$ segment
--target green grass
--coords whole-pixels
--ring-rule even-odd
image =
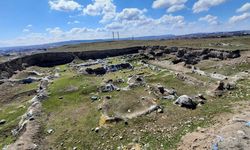
[[[147,80],[147,82],[155,84],[160,83],[162,85],[167,87],[168,88],[172,88],[176,90],[178,95],[193,95],[198,94],[204,92],[205,89],[204,88],[200,88],[200,86],[190,85],[192,84],[187,84],[180,80],[175,77],[176,76],[172,74],[167,71],[163,71],[159,73],[160,74],[149,76],[151,77],[146,78]]]
[[[19,93],[28,92],[26,91],[36,90],[38,87],[38,82],[34,82],[30,84],[26,84],[22,85],[22,88],[17,92]]]
[[[54,111],[61,108],[58,107],[62,106],[65,106],[73,104],[77,104],[82,102],[84,98],[89,97],[89,94],[97,91],[99,83],[98,81],[87,76],[73,76],[69,74],[68,74],[63,77],[56,80],[53,83],[48,90],[50,94],[50,98],[43,103],[43,106],[46,111]],[[67,89],[73,87],[77,88],[77,90],[75,91],[71,91],[67,92]],[[63,97],[63,99],[59,99],[59,97]]]
[[[165,107],[163,114],[152,113],[148,115],[129,120],[129,124],[125,126],[124,122],[115,123],[107,127],[102,127],[98,134],[90,130],[98,126],[101,114],[98,110],[98,105],[103,101],[97,101],[93,102],[89,99],[91,95],[97,95],[101,97],[108,95],[113,96],[110,101],[113,112],[123,108],[126,110],[134,107],[138,104],[132,102],[146,94],[145,88],[141,87],[129,92],[120,91],[116,91],[108,93],[98,93],[98,88],[103,81],[110,79],[114,79],[121,78],[126,79],[130,75],[138,73],[143,73],[150,76],[146,77],[147,84],[155,84],[159,83],[168,88],[173,88],[177,90],[178,95],[186,94],[193,95],[200,93],[204,93],[207,89],[192,85],[188,85],[178,79],[168,71],[154,72],[147,68],[143,69],[125,70],[107,74],[99,77],[86,75],[74,75],[74,73],[66,68],[67,71],[62,74],[61,78],[55,80],[49,87],[50,98],[43,102],[43,107],[48,119],[44,127],[43,137],[44,135],[48,142],[48,148],[57,149],[61,149],[65,147],[68,149],[75,147],[87,149],[116,149],[118,146],[125,145],[132,142],[134,138],[140,137],[139,144],[149,144],[149,149],[159,149],[162,143],[164,149],[175,149],[182,136],[189,132],[195,131],[199,127],[207,127],[213,124],[213,118],[223,113],[230,113],[232,104],[240,101],[249,99],[249,80],[245,81],[240,81],[237,89],[231,93],[219,98],[214,98],[206,96],[208,100],[206,104],[194,110],[190,110],[173,105],[173,101],[163,100],[158,102]],[[78,91],[68,92],[64,91],[70,86],[78,87]],[[45,132],[51,128],[56,132],[50,134]],[[153,131],[158,130],[164,129],[164,132]],[[123,83],[118,86],[126,86],[126,83]],[[124,138],[122,140],[118,139],[120,135]],[[187,121],[191,121],[189,124],[183,124]],[[205,120],[198,120],[201,116]],[[243,98],[235,96],[240,94]],[[63,99],[58,98],[63,95]],[[177,127],[176,131],[172,127]],[[147,130],[145,126],[149,127]],[[147,131],[142,132],[144,129]],[[206,78],[201,80],[207,80]],[[131,130],[135,132],[134,134]]]
[[[194,73],[186,73],[189,75],[201,81],[208,83],[216,83],[216,80],[205,76]]]
[[[232,65],[234,66],[230,65],[224,65],[223,67],[219,68],[214,68],[216,67],[205,69],[205,71],[212,73],[214,72],[228,76],[234,75],[238,72],[242,72],[246,70],[249,70],[250,68],[250,64],[248,63],[241,63],[243,64]]]
[[[5,87],[8,88],[12,88],[7,94],[9,94],[5,96],[18,95],[20,95],[10,99],[10,101],[8,101],[0,102],[0,120],[5,118],[6,122],[4,125],[0,125],[0,148],[1,150],[4,146],[14,142],[14,141],[16,137],[12,136],[11,131],[12,130],[16,128],[20,120],[22,115],[26,112],[28,104],[27,101],[29,101],[33,96],[34,95],[27,96],[29,95],[21,95],[25,92],[37,89],[37,83],[34,83],[30,84],[20,85],[13,87]],[[0,99],[4,100],[7,98],[11,98],[9,97],[3,97]],[[2,91],[5,92],[7,91]]]
[[[16,137],[12,136],[11,131],[12,130],[17,126],[19,121],[20,121],[20,117],[25,113],[26,109],[26,107],[20,107],[19,109],[18,105],[14,104],[12,105],[6,106],[2,108],[1,106],[0,115],[0,119],[5,119],[6,121],[7,122],[3,125],[0,125],[0,149],[1,149],[6,145],[10,144],[11,143],[16,139],[14,138]]]
[[[215,38],[195,39],[191,39],[171,40],[142,40],[136,41],[138,40],[130,41],[120,41],[104,42],[90,43],[86,43],[74,45],[68,45],[56,48],[49,49],[49,51],[71,51],[69,52],[76,51],[82,51],[97,50],[114,49],[131,47],[136,46],[152,46],[156,45],[165,46],[175,46],[182,47],[203,48],[212,48],[230,50],[241,49],[239,50],[250,49],[250,44],[249,46],[250,40],[250,36],[246,36],[244,37],[240,37],[220,38]],[[233,45],[231,46],[211,46],[210,43],[216,44],[217,43],[230,43]]]

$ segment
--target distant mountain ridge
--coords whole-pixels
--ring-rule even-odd
[[[244,30],[240,31],[236,31],[222,32],[202,33],[198,33],[182,35],[174,35],[168,34],[170,35],[149,36],[135,37],[126,38],[122,38],[119,40],[162,40],[181,39],[200,38],[226,37],[235,36],[243,36],[250,35],[250,30]],[[38,45],[24,46],[6,47],[0,48],[0,54],[3,53],[1,54],[16,52],[20,52],[39,51],[44,51],[49,48],[57,47],[67,45],[72,45],[76,44],[85,43],[102,42],[113,41],[113,39],[96,39],[92,40],[75,40],[58,42],[45,44]]]

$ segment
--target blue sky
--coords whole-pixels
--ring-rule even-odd
[[[121,37],[142,36],[154,35],[177,34],[175,35],[202,32],[226,31],[235,30],[241,30],[250,29],[250,0],[1,0],[0,5],[0,47],[6,46],[29,45],[70,40],[99,39],[100,38],[111,38],[113,31],[120,32]]]

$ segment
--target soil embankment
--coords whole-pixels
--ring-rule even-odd
[[[119,49],[115,49],[100,51],[95,51],[75,52],[57,52],[39,53],[18,58],[0,64],[0,79],[3,79],[11,77],[17,70],[23,70],[27,67],[33,66],[48,67],[52,67],[58,65],[66,64],[71,62],[76,58],[83,59],[81,60],[94,59],[100,59],[108,57],[123,55],[137,53],[143,47],[131,47],[129,48]]]

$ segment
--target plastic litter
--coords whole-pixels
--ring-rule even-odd
[[[250,127],[250,121],[248,121],[245,125],[248,127]]]

